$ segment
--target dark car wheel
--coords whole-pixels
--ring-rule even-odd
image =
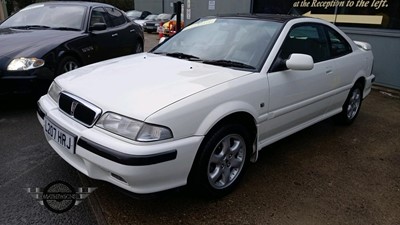
[[[76,69],[81,66],[80,62],[75,58],[71,56],[65,56],[60,60],[57,71],[57,75],[61,75],[62,74],[70,71]]]
[[[137,41],[137,43],[136,48],[134,53],[138,53],[143,52],[143,46],[141,42],[139,41]]]
[[[223,196],[231,192],[241,179],[249,161],[252,146],[250,142],[250,138],[248,132],[243,126],[235,124],[231,124],[222,126],[214,131],[209,135],[208,134],[199,150],[199,157],[196,157],[190,179],[190,183],[193,185],[203,193],[215,197]]]
[[[352,88],[350,91],[348,96],[345,102],[342,107],[342,112],[336,116],[336,120],[341,124],[349,125],[350,124],[355,120],[360,110],[363,96],[362,97],[363,85],[360,83],[356,83]]]

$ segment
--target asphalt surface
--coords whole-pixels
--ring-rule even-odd
[[[2,202],[0,206],[0,224],[204,224],[389,224],[400,224],[400,96],[398,92],[390,93],[384,90],[375,89],[364,102],[357,120],[350,126],[338,126],[330,118],[280,141],[262,150],[258,162],[250,166],[241,183],[233,193],[221,199],[207,199],[188,189],[169,192],[151,199],[137,199],[126,195],[108,183],[87,178],[63,161],[46,143],[42,129],[37,120],[35,112],[36,108],[35,102],[22,98],[0,98],[0,195]],[[58,214],[49,211],[23,189],[29,187],[43,187],[56,180],[63,180],[75,187],[98,187],[95,191],[79,205],[64,213]],[[146,35],[145,50],[156,44],[156,35]]]

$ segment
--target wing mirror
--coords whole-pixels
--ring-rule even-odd
[[[313,69],[314,65],[313,59],[310,55],[294,53],[290,55],[289,59],[287,59],[285,63],[287,68],[293,70],[309,70]]]
[[[90,26],[89,30],[92,31],[100,31],[105,30],[107,29],[107,25],[104,23],[95,23],[91,26]]]

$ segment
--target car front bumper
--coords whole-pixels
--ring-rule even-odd
[[[61,128],[69,133],[76,135],[77,139],[74,153],[70,152],[65,149],[46,134],[46,138],[51,147],[67,162],[81,172],[92,178],[106,181],[134,193],[143,194],[153,193],[166,190],[185,185],[197,151],[203,138],[202,136],[195,136],[182,139],[158,143],[139,143],[130,141],[101,129],[95,126],[90,128],[84,126],[74,121],[59,110],[55,102],[48,95],[44,95],[38,102],[38,118],[42,126],[44,126],[44,117],[47,117]]]
[[[0,95],[11,94],[24,94],[31,93],[35,91],[43,92],[48,88],[51,82],[54,77],[54,73],[50,70],[45,67],[40,68],[32,70],[24,71],[18,71],[12,72],[4,70],[0,70]]]

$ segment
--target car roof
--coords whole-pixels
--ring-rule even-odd
[[[301,18],[307,18],[303,16],[292,15],[282,14],[225,14],[223,15],[219,15],[215,17],[220,18],[235,18],[254,19],[267,20],[276,22],[285,23],[291,20]]]
[[[98,2],[94,2],[76,1],[51,1],[47,2],[39,2],[34,4],[49,5],[78,5],[90,7],[101,6],[114,7],[114,6],[107,4]]]

